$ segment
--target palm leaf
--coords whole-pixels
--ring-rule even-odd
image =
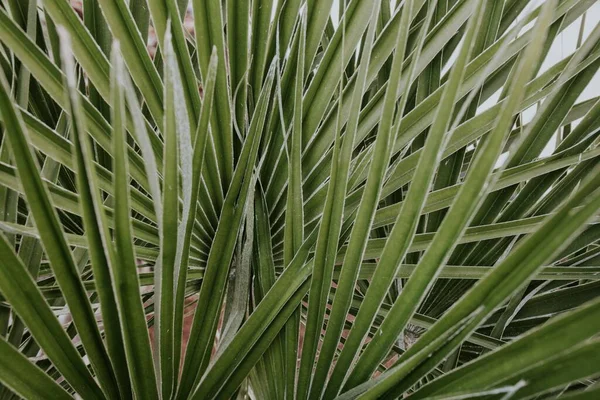
[[[600,65],[600,30],[595,0],[432,0],[224,1],[148,0],[4,0],[0,10],[0,398],[210,399],[215,398],[296,399],[371,398],[596,398],[600,366],[598,307],[600,267],[599,189],[600,96],[597,72]]]

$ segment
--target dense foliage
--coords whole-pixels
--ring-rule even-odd
[[[600,24],[585,19],[597,0],[285,0],[192,0],[189,11],[187,0],[84,0],[77,10],[66,0],[1,0],[0,11],[0,399],[267,399],[600,398],[600,234],[600,91],[593,81],[600,65]],[[562,58],[548,62],[548,54],[569,27],[574,27],[576,41]]]

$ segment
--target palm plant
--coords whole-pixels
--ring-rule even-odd
[[[0,399],[200,399],[253,398],[257,399],[528,398],[600,398],[600,352],[600,229],[597,223],[600,206],[600,91],[585,99],[600,64],[600,26],[584,22],[595,0],[372,0],[192,0],[193,30],[186,18],[187,0],[84,0],[81,16],[66,0],[2,0],[0,12]],[[579,31],[571,54],[550,64],[543,61],[570,25]],[[147,51],[149,27],[159,47]]]

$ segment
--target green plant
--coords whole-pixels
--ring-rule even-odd
[[[0,398],[55,399],[159,399],[255,398],[259,399],[522,398],[598,398],[600,369],[600,230],[597,223],[600,206],[600,97],[580,100],[600,66],[600,24],[586,30],[584,16],[595,0],[438,0],[370,1],[192,0],[194,32],[184,30],[187,0],[83,0],[82,19],[66,0],[3,0],[0,5],[0,331]],[[541,65],[553,45],[572,23],[581,30],[573,53],[549,66]],[[150,53],[146,45],[150,21],[159,46]]]

